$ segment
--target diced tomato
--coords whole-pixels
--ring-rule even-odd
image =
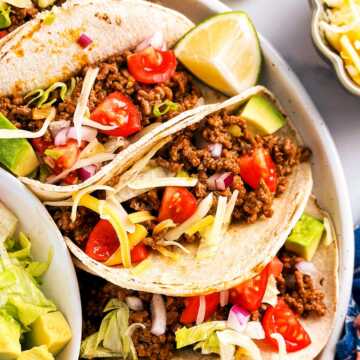
[[[149,253],[149,252],[145,244],[141,243],[137,245],[131,250],[131,257],[132,263],[137,263],[142,261],[148,257]]]
[[[66,184],[68,185],[72,185],[77,184],[79,179],[76,173],[74,172],[72,172],[66,176],[62,181]]]
[[[265,332],[266,340],[269,344],[274,346],[274,348],[278,349],[278,344],[276,340],[271,337],[271,334],[278,333],[284,337],[287,352],[296,352],[308,346],[312,342],[308,334],[299,321],[297,317],[288,306],[283,299],[279,299],[278,304],[274,307],[270,306],[266,311],[262,320],[262,324]]]
[[[86,254],[95,260],[104,262],[104,261],[108,260],[110,256],[114,253],[119,246],[119,242],[115,231],[109,221],[101,219],[96,225],[91,232],[88,239],[85,249]]]
[[[50,147],[52,150],[59,151],[59,153],[63,153],[64,154],[57,159],[55,161],[56,170],[60,172],[62,170],[71,168],[75,163],[77,160],[79,156],[80,150],[78,146],[77,141],[73,139],[70,139],[65,145],[57,146],[52,146]]]
[[[273,260],[269,263],[269,275],[271,274],[275,276],[273,277],[279,277],[282,272],[283,268],[283,264],[276,255]]]
[[[8,34],[8,32],[4,30],[3,30],[1,31],[0,32],[0,39],[4,37]]]
[[[86,254],[92,258],[98,261],[104,262],[109,259],[112,254],[118,249],[119,245],[119,241],[116,232],[109,221],[101,219],[96,225],[91,232],[88,239],[85,249]],[[148,250],[144,244],[140,243],[134,247],[131,251],[131,259],[133,263],[138,263],[147,258],[149,254]]]
[[[172,220],[178,224],[183,222],[193,215],[196,210],[197,206],[196,198],[194,196],[190,191],[185,188],[181,187],[166,187],[162,200],[158,220],[161,221],[168,219]]]
[[[253,278],[231,289],[229,298],[231,303],[238,305],[242,307],[250,312],[257,310],[261,305],[263,299],[267,284],[269,274],[269,270],[268,265],[262,272],[257,275]]]
[[[132,54],[127,58],[128,68],[131,75],[138,81],[147,84],[161,83],[169,80],[176,70],[176,57],[173,51],[162,51],[150,47],[142,51]]]
[[[121,136],[126,137],[135,133],[141,130],[141,114],[129,97],[119,92],[114,92],[104,99],[91,114],[91,119],[104,125],[115,125],[119,126],[112,130],[100,130],[98,131],[111,136]]]
[[[185,298],[185,308],[182,313],[179,321],[183,324],[190,324],[195,322],[198,314],[200,302],[200,296]],[[220,298],[219,293],[214,293],[205,296],[205,300],[206,306],[205,316],[204,320],[208,320],[212,316],[216,310],[219,304]]]
[[[42,155],[47,148],[53,144],[51,142],[46,140],[42,137],[38,138],[36,138],[31,140],[31,142],[36,152]]]
[[[275,192],[277,185],[277,180],[276,167],[268,151],[262,148],[258,148],[250,155],[245,155],[239,158],[240,170],[240,175],[244,182],[246,183],[254,189],[258,187],[262,178],[266,184],[271,192]]]

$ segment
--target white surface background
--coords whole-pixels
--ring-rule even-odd
[[[241,9],[247,12],[253,20],[256,27],[276,48],[296,73],[309,93],[334,137],[343,165],[350,192],[354,219],[356,224],[360,224],[360,98],[349,94],[341,86],[330,64],[321,57],[313,45],[310,32],[311,12],[309,4],[306,0],[223,0],[226,4],[235,9]]]

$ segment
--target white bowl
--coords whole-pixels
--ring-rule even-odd
[[[341,163],[332,138],[323,120],[300,82],[290,68],[268,41],[264,37],[260,36],[264,59],[263,75],[260,83],[270,88],[277,96],[287,113],[295,123],[306,143],[313,151],[314,192],[318,199],[321,206],[330,213],[335,224],[339,249],[339,280],[340,284],[339,299],[333,333],[326,347],[319,358],[323,360],[334,359],[335,346],[341,332],[351,292],[353,272],[354,250],[353,224],[349,196]],[[196,22],[201,21],[210,16],[220,12],[231,10],[220,1],[214,0],[163,0],[159,2],[180,11]]]
[[[32,244],[32,255],[34,259],[46,261],[49,249],[52,248],[54,255],[50,267],[43,279],[43,284],[42,288],[47,297],[54,301],[58,308],[64,315],[68,321],[71,327],[73,335],[72,340],[60,354],[55,358],[58,360],[77,360],[79,356],[82,326],[82,317],[80,296],[77,279],[71,258],[60,233],[55,224],[43,205],[40,202],[29,190],[13,176],[1,169],[0,170],[0,201],[4,203],[18,218],[20,223],[20,229],[28,235]]]
[[[341,57],[329,44],[325,38],[323,31],[320,28],[320,23],[322,20],[326,20],[326,14],[324,10],[324,4],[323,0],[310,0],[310,5],[313,9],[313,13],[312,20],[311,29],[313,41],[316,46],[321,53],[331,62],[336,73],[342,85],[349,91],[355,95],[360,96],[360,86],[355,83],[350,76],[346,70],[344,62]]]

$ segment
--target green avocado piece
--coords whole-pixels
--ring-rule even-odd
[[[300,219],[295,226],[285,243],[285,247],[286,249],[295,253],[306,260],[311,261],[317,249],[321,239],[324,229],[323,223],[319,220],[309,215],[304,213]]]
[[[49,7],[49,6],[53,5],[56,0],[38,0],[37,2],[39,7],[43,9]]]
[[[26,176],[35,170],[39,166],[39,162],[33,149],[30,143],[25,139],[0,139],[0,163],[7,167],[13,173],[18,176]],[[0,113],[0,129],[15,129],[15,127],[4,115]]]
[[[240,112],[240,116],[247,121],[247,125],[250,131],[264,135],[274,133],[286,124],[286,119],[270,100],[263,96],[259,95],[253,95],[249,100]]]
[[[71,339],[72,335],[71,330],[69,325],[64,317],[61,312],[57,311],[41,315],[31,326],[31,330],[28,336],[28,344],[32,346],[37,346],[46,345],[49,351],[54,355],[60,352]]]
[[[45,345],[44,345],[37,347],[33,347],[32,349],[25,351],[23,351],[17,359],[18,360],[54,360],[54,356],[50,353]]]
[[[10,360],[17,359],[21,352],[21,346],[20,342],[21,328],[19,323],[9,315],[5,312],[1,312],[0,315],[0,360]]]
[[[3,29],[7,28],[11,25],[10,12],[10,7],[5,3],[6,2],[0,1],[0,30]]]

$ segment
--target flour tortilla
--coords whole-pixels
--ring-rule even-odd
[[[151,35],[156,31],[162,31],[167,46],[171,48],[194,24],[182,14],[162,6],[139,0],[80,0],[66,2],[62,7],[54,7],[51,11],[55,16],[54,22],[48,26],[43,20],[48,16],[49,11],[42,12],[34,19],[25,24],[6,37],[6,41],[0,43],[0,96],[18,93],[23,94],[40,87],[45,88],[57,81],[63,81],[69,78],[85,66],[93,64],[112,55],[121,53],[126,50],[133,48]],[[119,167],[118,162],[149,142],[151,136],[145,127],[143,137],[137,135],[129,139],[131,144],[118,155],[116,159],[106,165],[92,177],[78,185],[70,185],[62,186],[44,183],[25,177],[19,178],[40,198],[45,200],[58,200],[66,198],[72,193],[90,185],[99,182],[105,174],[114,173],[114,169]],[[185,112],[166,122],[161,129],[165,129],[190,116],[204,111],[200,107]],[[77,44],[77,39],[82,33],[86,33],[93,41],[89,48],[83,49]],[[214,91],[207,89],[205,96],[205,102],[212,102],[218,99]]]
[[[121,287],[137,290],[174,296],[190,296],[228,289],[256,275],[277,253],[284,243],[288,235],[302,214],[312,190],[312,179],[310,163],[302,163],[294,168],[293,173],[288,178],[288,185],[284,194],[274,200],[273,208],[274,212],[271,218],[260,219],[253,224],[232,224],[224,236],[217,253],[213,258],[199,261],[195,257],[197,246],[187,246],[191,254],[186,254],[179,250],[179,259],[174,261],[157,254],[153,253],[147,261],[147,266],[139,272],[135,268],[108,267],[90,258],[71,240],[67,240],[67,244],[73,255],[90,271]],[[258,86],[246,91],[240,95],[234,97],[219,105],[215,105],[216,110],[227,107],[239,106],[255,94],[261,94],[275,101],[272,95],[264,87]],[[151,143],[152,147],[160,140],[202,120],[208,113],[212,113],[209,108],[206,112],[189,118],[152,137]],[[144,149],[140,148],[132,154],[132,158],[126,159],[119,171],[124,171],[130,164],[134,163],[144,155]],[[297,135],[289,124],[279,131],[300,141]],[[111,179],[111,173],[102,180]],[[148,142],[147,147],[151,147]]]
[[[317,288],[321,290],[325,293],[325,303],[327,307],[327,313],[322,317],[310,317],[305,319],[301,319],[300,321],[310,336],[312,343],[306,348],[298,352],[286,354],[286,360],[311,360],[316,358],[324,348],[327,343],[332,331],[336,311],[338,294],[338,253],[336,241],[328,246],[321,244],[312,262],[314,263],[316,267],[324,278],[323,285],[317,284]],[[194,351],[184,351],[178,353],[172,360],[215,360],[220,358],[214,354],[206,356]],[[260,347],[263,360],[278,360],[278,354],[263,346]]]

